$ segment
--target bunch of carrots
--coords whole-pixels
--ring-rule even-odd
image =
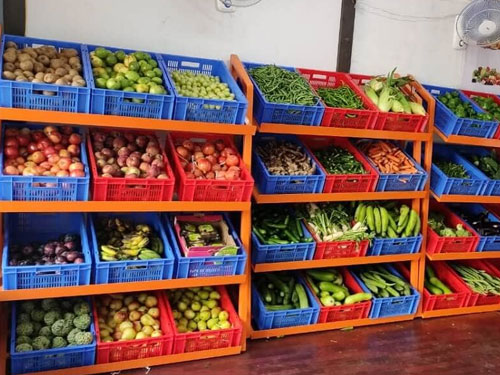
[[[373,161],[382,173],[395,174],[416,174],[418,171],[408,157],[404,154],[400,148],[390,143],[383,141],[364,142],[364,141],[359,144],[361,150]]]

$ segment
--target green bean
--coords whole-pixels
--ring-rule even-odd
[[[453,268],[470,288],[473,292],[485,295],[491,294],[496,295],[500,295],[500,278],[490,275],[486,271],[482,270],[475,269],[475,268],[458,264],[450,264]]]
[[[317,104],[318,98],[312,91],[308,83],[299,73],[281,68],[274,65],[268,65],[250,69],[249,73],[257,84],[267,101],[274,103],[280,103],[313,106]]]
[[[328,107],[340,108],[363,109],[364,107],[363,103],[360,97],[348,86],[344,85],[336,88],[329,88],[323,87],[317,89],[318,94],[323,100]]]

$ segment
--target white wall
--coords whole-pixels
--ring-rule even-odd
[[[48,0],[26,0],[27,16],[26,35],[29,36],[112,46],[228,60],[231,53],[236,53],[244,60],[334,70],[336,66],[341,0],[264,0],[255,6],[238,10],[232,14],[219,13],[215,8],[215,0],[82,0],[78,1]]]
[[[356,12],[353,46],[351,71],[373,74],[385,74],[397,66],[400,73],[413,73],[420,82],[456,87],[461,87],[466,50],[453,50],[452,44],[455,16],[469,2],[465,0],[358,0]]]

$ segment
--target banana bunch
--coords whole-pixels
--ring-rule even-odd
[[[162,240],[157,236],[149,225],[141,224],[134,225],[124,220],[117,218],[112,219],[105,219],[98,223],[97,236],[100,247],[100,252],[101,260],[106,261],[135,260],[141,260],[160,259],[164,250]]]
[[[421,225],[421,221],[417,212],[404,204],[398,207],[396,202],[391,202],[383,204],[376,202],[360,202],[356,208],[354,216],[354,221],[359,222],[366,223],[370,231],[378,238],[402,238],[420,235]]]

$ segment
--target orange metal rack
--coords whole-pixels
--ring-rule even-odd
[[[253,272],[265,272],[285,270],[293,270],[326,267],[406,261],[410,262],[410,282],[419,292],[423,292],[423,280],[425,253],[428,209],[429,205],[429,181],[423,191],[413,192],[326,193],[312,194],[260,194],[255,187],[253,195],[255,202],[261,204],[335,201],[384,200],[412,200],[412,207],[421,215],[423,239],[421,252],[416,254],[348,258],[260,264],[253,266]],[[425,170],[430,174],[432,158],[432,145],[435,105],[434,98],[417,82],[417,93],[428,102],[429,123],[427,131],[422,133],[356,129],[264,123],[257,126],[259,132],[264,133],[307,135],[316,135],[338,137],[388,139],[404,142],[413,141],[413,156],[416,161],[422,164]],[[254,330],[249,326],[250,337],[253,339],[274,337],[349,327],[361,326],[410,320],[420,313],[420,309],[415,315],[376,319],[364,319],[267,330]],[[422,148],[425,144],[424,157],[422,161]]]
[[[94,374],[193,360],[238,354],[246,348],[246,328],[250,309],[248,305],[250,299],[249,276],[250,268],[248,264],[244,275],[180,279],[126,283],[90,285],[69,287],[6,291],[0,288],[0,331],[4,332],[0,345],[0,375],[6,375],[8,354],[7,337],[10,306],[5,302],[32,299],[88,295],[146,290],[154,290],[212,285],[237,285],[239,290],[238,297],[238,314],[244,325],[244,332],[240,346],[227,348],[148,358],[135,360],[49,371],[36,373],[43,375],[64,375],[70,373],[75,375]],[[252,125],[253,86],[240,61],[236,55],[232,55],[230,59],[231,73],[240,83],[248,101],[249,122],[244,125],[149,119],[115,116],[4,108],[0,108],[0,121],[4,120],[67,124],[82,126],[92,126],[126,128],[162,131],[180,131],[237,135],[243,138],[243,160],[250,169],[251,162],[252,138],[257,128]],[[0,203],[0,227],[1,225],[1,214],[11,212],[76,212],[191,211],[241,211],[241,221],[240,234],[241,240],[246,249],[250,249],[251,217],[250,202],[186,202],[182,201],[160,202],[103,202],[93,201],[71,202],[38,202],[4,201]]]

